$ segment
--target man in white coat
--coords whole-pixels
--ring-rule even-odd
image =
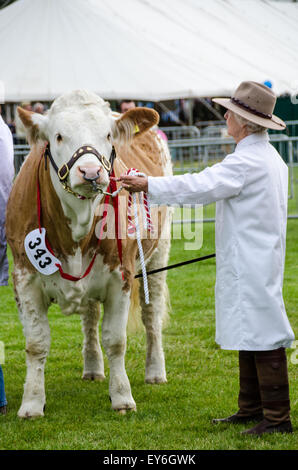
[[[5,123],[1,115],[1,106],[0,108],[0,161],[1,165],[0,180],[0,286],[4,286],[8,285],[8,262],[6,252],[7,245],[6,242],[5,226],[6,206],[13,182],[14,174],[14,163],[13,140],[11,132],[9,128]]]
[[[0,161],[1,165],[0,180],[0,286],[7,286],[9,273],[8,270],[8,262],[6,250],[7,246],[6,242],[5,223],[6,207],[14,176],[14,166],[13,139],[10,130],[3,120],[1,114],[1,105],[0,108]],[[6,414],[7,408],[7,402],[5,394],[3,372],[0,364],[0,415]]]
[[[161,205],[180,204],[208,204],[216,202],[216,281],[215,292],[216,314],[216,341],[223,349],[239,351],[240,386],[238,401],[239,409],[236,414],[213,422],[240,423],[258,421],[258,425],[243,432],[256,435],[275,432],[292,432],[287,365],[285,348],[291,347],[294,335],[286,314],[282,293],[285,253],[288,191],[288,168],[269,141],[267,129],[283,130],[286,124],[273,113],[277,97],[267,86],[248,81],[241,83],[231,98],[217,98],[213,100],[226,108],[225,117],[229,134],[233,137],[237,144],[234,152],[225,157],[223,161],[196,174],[161,177],[120,176],[123,186],[129,191],[148,191],[150,202]]]

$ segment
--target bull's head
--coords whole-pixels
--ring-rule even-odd
[[[145,108],[135,108],[128,111],[117,119],[113,117],[109,104],[95,94],[80,90],[62,96],[56,99],[45,116],[18,108],[19,115],[26,129],[29,143],[34,144],[39,140],[43,140],[49,143],[50,154],[53,161],[51,167],[51,178],[57,193],[64,199],[61,183],[77,195],[93,199],[99,194],[107,189],[109,182],[109,164],[112,153],[113,145],[127,142],[137,133],[138,135],[158,123],[158,115],[155,111]],[[65,165],[71,160],[70,169]],[[66,197],[71,198],[72,195],[68,193]]]

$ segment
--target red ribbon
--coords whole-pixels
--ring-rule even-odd
[[[121,265],[122,267],[122,245],[119,230],[119,198],[118,193],[116,196],[112,198],[115,216],[115,232],[117,243],[119,257]],[[114,170],[113,169],[111,173],[110,186],[109,185],[110,190],[107,192],[113,192],[117,190],[117,186],[116,186]],[[122,279],[123,277],[123,271],[122,273]]]

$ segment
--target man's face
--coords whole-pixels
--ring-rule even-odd
[[[243,128],[243,127],[236,119],[234,113],[229,110],[227,110],[224,116],[227,122],[227,130],[228,134],[234,138],[236,140],[242,132]]]
[[[130,109],[132,109],[136,107],[135,103],[133,102],[135,101],[129,101],[131,102],[126,102],[121,104],[121,113],[124,113]]]

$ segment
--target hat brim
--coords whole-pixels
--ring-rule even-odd
[[[263,118],[254,114],[249,112],[233,103],[229,98],[213,98],[212,101],[219,104],[227,109],[228,109],[245,118],[250,121],[259,125],[266,128],[277,130],[282,130],[286,128],[285,122],[273,114],[271,118]]]

